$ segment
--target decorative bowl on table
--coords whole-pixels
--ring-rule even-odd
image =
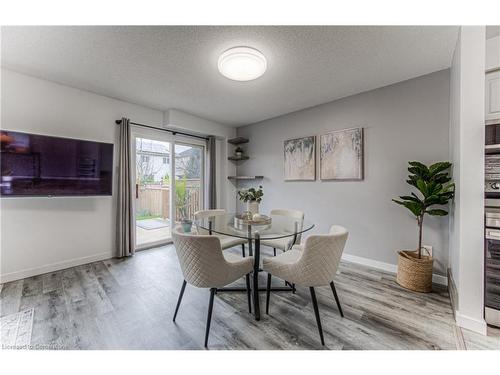
[[[234,220],[234,226],[236,229],[243,230],[248,228],[248,226],[270,226],[272,221],[271,217],[264,215],[254,216],[250,216],[245,213],[239,215],[235,215]]]

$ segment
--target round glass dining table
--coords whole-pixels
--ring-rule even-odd
[[[314,224],[305,220],[304,221],[289,217],[280,215],[263,215],[255,220],[250,219],[244,214],[225,213],[199,219],[194,221],[195,228],[199,234],[221,235],[244,239],[248,241],[249,256],[254,256],[253,285],[252,289],[255,320],[260,320],[260,314],[259,291],[265,291],[265,288],[259,289],[260,255],[261,245],[261,241],[281,239],[289,239],[289,241],[283,241],[290,249],[297,241],[299,235],[312,229]],[[247,290],[244,288],[228,288],[217,289],[219,292],[231,291],[242,292]],[[273,288],[274,291],[291,291],[295,289],[291,287],[289,288]]]

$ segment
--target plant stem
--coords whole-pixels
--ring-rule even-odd
[[[418,251],[418,258],[421,259],[422,240],[422,236],[423,222],[424,214],[422,214],[418,219],[419,230],[419,234]]]

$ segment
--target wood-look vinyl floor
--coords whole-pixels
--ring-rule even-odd
[[[169,246],[143,251],[128,259],[113,259],[67,269],[4,284],[1,289],[1,317],[33,307],[34,318],[31,346],[38,349],[203,349],[203,342],[209,294],[207,290],[187,286],[176,323],[172,319],[182,279],[174,248]],[[208,349],[458,349],[500,349],[500,330],[490,328],[488,338],[460,329],[455,325],[447,291],[441,288],[430,294],[412,293],[397,286],[395,275],[344,262],[335,281],[345,316],[341,319],[329,286],[316,289],[326,346],[321,347],[308,288],[298,288],[297,293],[281,292],[271,293],[270,315],[265,314],[265,293],[261,294],[262,319],[258,322],[248,313],[246,295],[242,293],[218,293],[215,301]],[[275,285],[283,285],[283,280],[273,279]],[[266,277],[262,274],[262,287]],[[270,255],[269,249],[262,250]]]

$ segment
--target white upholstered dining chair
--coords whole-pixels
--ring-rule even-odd
[[[290,224],[290,227],[284,228],[291,233],[295,231],[299,232],[296,237],[290,237],[274,239],[265,240],[261,240],[261,244],[273,248],[274,255],[276,256],[276,249],[281,249],[279,250],[285,251],[289,250],[294,244],[300,244],[301,240],[301,233],[303,226],[304,218],[304,214],[302,211],[291,209],[273,209],[270,213],[271,217],[276,216],[282,216],[293,219],[292,222],[295,224]]]
[[[220,234],[212,233],[212,235],[218,237],[220,240],[222,249],[225,250],[233,247],[241,244],[243,258],[245,255],[245,244],[247,241],[246,239],[238,238]],[[206,219],[214,220],[216,225],[217,220],[224,220],[226,212],[224,209],[211,209],[209,210],[201,210],[194,213],[195,220]],[[198,227],[198,233],[208,235],[209,231]]]
[[[316,296],[314,288],[321,286],[330,286],[337,304],[340,315],[344,317],[333,279],[334,280],[342,254],[348,235],[348,231],[344,228],[334,224],[330,229],[329,234],[323,235],[312,235],[307,238],[301,250],[295,247],[275,257],[267,257],[263,258],[263,270],[268,273],[266,296],[266,313],[269,314],[270,291],[272,275],[300,286],[309,287],[312,302],[322,345],[324,345],[324,339]]]
[[[173,318],[174,323],[178,312],[184,292],[187,283],[196,287],[210,289],[210,295],[204,344],[207,348],[214,298],[217,288],[221,288],[245,276],[246,283],[249,313],[251,310],[251,302],[249,273],[253,270],[253,257],[248,257],[242,258],[237,255],[222,252],[220,240],[217,236],[197,235],[183,233],[182,227],[178,226],[173,233],[173,241],[184,279],[182,285],[175,311]]]

